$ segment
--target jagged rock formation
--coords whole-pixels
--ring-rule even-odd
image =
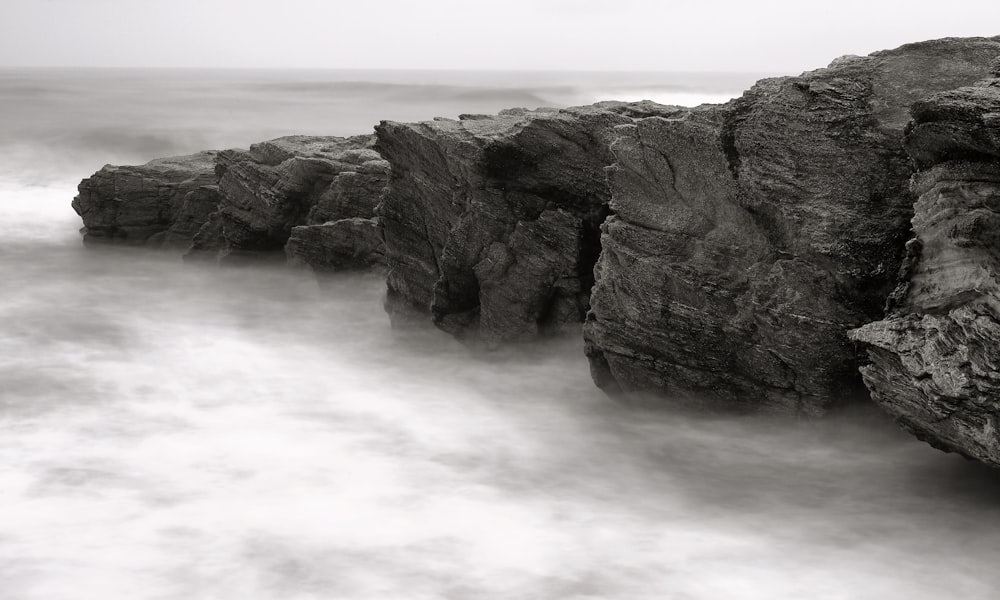
[[[829,67],[794,77],[764,80],[729,105],[700,108],[674,118],[650,117],[619,127],[612,148],[616,162],[610,178],[612,215],[603,226],[602,247],[585,335],[595,381],[604,388],[649,391],[697,401],[712,400],[755,409],[816,414],[861,388],[858,379],[856,350],[843,335],[847,329],[879,317],[884,300],[894,284],[913,208],[907,182],[912,169],[900,143],[908,106],[926,93],[970,83],[984,76],[992,59],[1000,52],[1000,39],[926,41],[867,56],[838,59]]]
[[[292,228],[285,250],[290,262],[310,265],[315,271],[332,271],[348,269],[365,269],[385,264],[384,245],[378,219],[374,217],[376,207],[380,203],[389,178],[389,163],[371,148],[375,136],[363,136],[362,149],[350,149],[337,156],[339,172],[310,211],[305,224]]]
[[[566,322],[581,322],[588,307],[593,265],[599,252],[599,226],[606,216],[610,195],[603,168],[611,162],[606,134],[613,126],[631,121],[629,114],[674,113],[673,109],[649,103],[609,103],[571,109],[507,110],[495,116],[464,115],[458,120],[443,119],[413,124],[382,122],[376,129],[378,150],[392,165],[391,181],[379,213],[384,228],[388,274],[388,309],[391,315],[429,314],[439,327],[461,338],[493,345],[503,342],[529,340],[560,329]]]
[[[323,224],[341,219],[371,219],[387,178],[388,166],[372,148],[373,136],[358,136],[350,138],[291,136],[252,145],[249,150],[227,150],[219,153],[216,165],[220,191],[219,220],[224,241],[220,256],[223,260],[283,250],[296,226],[320,227],[312,231],[300,233],[293,247],[294,255],[308,264],[312,261],[321,268],[336,268],[337,255],[320,250],[311,253],[308,249],[313,241],[330,246],[329,235],[341,232],[350,235],[365,228],[328,227]],[[369,246],[370,236],[365,232],[363,240],[357,244],[358,248]],[[324,259],[335,260],[333,264],[324,263]]]
[[[188,250],[186,260],[230,260],[286,251],[290,262],[308,265],[318,271],[366,268],[383,262],[382,242],[374,212],[388,179],[388,165],[372,148],[374,135],[349,138],[292,136],[252,145],[249,150],[230,150],[157,160],[138,167],[108,166],[80,184],[80,193],[73,204],[86,226],[85,240],[168,246]]]
[[[999,37],[937,40],[834,61],[829,67],[794,77],[766,79],[729,104],[690,109],[646,103],[611,102],[568,109],[519,109],[411,124],[382,122],[372,138],[285,138],[219,154],[214,162],[218,185],[201,170],[159,167],[109,167],[83,183],[75,205],[88,226],[88,238],[153,243],[193,238],[192,256],[232,259],[284,250],[288,260],[322,270],[387,265],[387,308],[393,317],[416,314],[458,337],[490,346],[549,335],[581,321],[594,380],[607,391],[648,391],[675,399],[801,414],[818,414],[861,390],[859,347],[844,332],[883,317],[888,296],[890,315],[855,332],[854,339],[870,346],[863,377],[877,400],[924,440],[1000,465],[994,421],[997,413],[997,186],[1000,182],[1000,81],[981,81],[1000,52]],[[901,142],[912,103],[915,123]],[[908,185],[915,164],[924,171]],[[909,243],[911,217],[917,237]]]
[[[1000,467],[1000,79],[989,79],[973,86],[937,94],[913,104],[913,123],[906,134],[905,145],[921,172],[912,179],[912,190],[919,195],[912,226],[916,237],[907,244],[909,258],[902,272],[899,285],[890,298],[886,318],[851,332],[851,338],[867,345],[871,363],[861,369],[874,400],[916,436],[941,449],[957,452]],[[1000,78],[1000,67],[993,73]]]
[[[89,243],[114,243],[185,248],[217,207],[219,199],[214,170],[216,152],[206,151],[194,155],[157,159],[140,166],[106,166],[79,184],[77,197],[72,202],[73,209],[82,217],[85,227],[84,242]]]

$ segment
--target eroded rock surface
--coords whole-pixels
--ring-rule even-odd
[[[460,338],[493,346],[563,331],[582,321],[594,380],[607,391],[646,391],[671,398],[798,414],[818,414],[861,390],[859,349],[844,332],[877,319],[854,335],[872,347],[864,378],[878,400],[925,440],[995,464],[996,342],[996,201],[1000,81],[988,78],[1000,38],[940,39],[861,57],[844,57],[802,76],[763,80],[732,103],[691,109],[619,101],[568,109],[518,109],[410,124],[382,122],[373,136],[350,138],[290,137],[213,155],[215,174],[206,178],[205,159],[167,159],[139,167],[107,167],[83,184],[74,205],[87,223],[88,238],[150,244],[193,241],[190,256],[227,260],[276,255],[321,271],[387,265],[387,308],[394,317],[417,314]],[[914,124],[904,152],[901,141],[913,102]],[[914,162],[923,172],[909,189]],[[907,245],[912,217],[917,237]],[[883,320],[886,297],[893,311]]]
[[[913,222],[914,239],[907,243],[908,260],[901,272],[901,281],[891,297],[886,318],[851,332],[852,339],[866,343],[871,362],[860,369],[875,401],[895,417],[903,427],[938,448],[957,452],[1000,467],[1000,212],[1000,79],[987,79],[979,84],[934,95],[913,105],[913,123],[906,135],[906,148],[922,171],[912,179],[912,189],[918,195]]]
[[[729,105],[699,108],[673,118],[649,117],[618,127],[611,147],[616,163],[610,178],[612,215],[603,226],[602,247],[585,335],[595,381],[605,389],[646,390],[678,398],[720,401],[738,406],[816,415],[860,388],[856,350],[844,335],[845,330],[881,316],[884,299],[894,285],[914,208],[907,182],[913,169],[900,143],[909,105],[929,93],[967,85],[987,75],[991,61],[1000,53],[999,39],[948,39],[909,45],[863,57],[845,57],[822,69],[794,77],[764,80]]]
[[[194,155],[157,159],[140,166],[106,166],[79,184],[77,196],[71,204],[85,224],[84,241],[88,243],[114,243],[184,248],[217,208],[219,199],[214,171],[216,152],[206,151]]]
[[[367,268],[383,262],[383,248],[375,211],[388,180],[388,164],[372,149],[374,135],[347,138],[292,136],[252,145],[249,150],[228,150],[155,160],[140,166],[107,166],[82,182],[73,205],[86,225],[85,241],[164,246],[186,251],[185,260],[207,261],[288,257],[290,262],[307,265],[318,271]]]
[[[345,270],[364,270],[384,265],[384,244],[377,218],[356,218],[339,219],[321,224],[294,227],[284,250],[291,264],[304,264],[319,272],[331,272]]]
[[[460,338],[492,344],[527,340],[559,330],[566,322],[580,323],[588,307],[593,265],[599,252],[599,227],[605,217],[610,196],[603,169],[611,162],[606,135],[613,126],[631,121],[630,114],[672,114],[678,110],[650,103],[610,103],[570,109],[508,110],[494,116],[465,115],[459,120],[442,119],[414,124],[383,122],[376,129],[378,150],[392,165],[391,183],[379,212],[385,232],[389,314],[430,314],[436,325]]]
[[[332,247],[344,248],[352,245],[358,252],[371,247],[373,226],[329,225],[341,219],[371,219],[388,177],[388,165],[372,148],[374,136],[358,136],[350,138],[291,136],[252,145],[249,150],[227,150],[219,153],[216,170],[221,198],[218,222],[210,225],[201,243],[210,250],[221,245],[220,258],[229,259],[283,250],[296,227],[316,228],[298,231],[290,252],[293,257],[322,270],[331,270],[365,261],[351,254],[342,266],[342,253],[327,251]],[[213,226],[220,231],[223,241],[213,240],[211,233]],[[353,239],[328,239],[332,236],[346,236]]]

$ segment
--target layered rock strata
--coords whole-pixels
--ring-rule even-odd
[[[383,261],[381,236],[374,212],[388,179],[388,165],[372,148],[374,135],[349,138],[292,136],[252,145],[249,150],[230,150],[155,160],[139,167],[109,165],[82,183],[73,205],[86,225],[85,240],[188,249],[186,260],[231,260],[272,255],[322,271],[371,267]]]
[[[910,103],[929,93],[968,84],[984,76],[1000,48],[996,39],[946,40],[914,44],[864,57],[844,57],[826,68],[799,76],[761,81],[742,97],[725,105],[684,109],[654,105],[609,104],[555,111],[514,111],[413,124],[384,122],[376,129],[378,150],[392,165],[392,179],[380,212],[385,232],[390,314],[424,313],[451,334],[491,344],[530,339],[559,329],[590,311],[584,330],[594,378],[606,390],[642,391],[783,412],[817,414],[853,392],[862,395],[856,348],[844,336],[846,330],[881,316],[885,297],[893,287],[914,208],[907,181],[913,168],[899,144]]]
[[[214,171],[217,152],[206,151],[194,155],[157,159],[140,166],[106,166],[79,184],[78,194],[71,205],[84,221],[84,242],[89,243],[112,243],[187,248],[194,236],[217,208],[219,197],[216,177]]]
[[[227,150],[219,153],[216,166],[221,198],[217,226],[224,241],[220,244],[207,235],[208,246],[221,245],[220,259],[226,260],[284,250],[296,227],[314,228],[299,232],[290,250],[291,256],[320,269],[335,269],[341,266],[341,253],[328,251],[334,247],[354,246],[358,251],[369,250],[377,253],[378,247],[372,248],[373,232],[377,232],[374,210],[388,177],[388,164],[371,148],[374,136],[359,136],[351,138],[292,136],[252,145],[249,150]],[[343,219],[369,219],[368,226],[339,226],[327,225]],[[356,240],[330,240],[330,236],[361,236]],[[354,254],[347,254],[344,264],[356,262]]]
[[[913,220],[914,238],[907,244],[908,260],[890,300],[887,317],[850,333],[853,339],[866,345],[871,362],[861,370],[874,400],[916,436],[941,449],[957,452],[1000,467],[1000,79],[987,79],[980,84],[934,95],[913,105],[913,120],[905,139],[906,148],[921,171],[912,180],[912,190],[919,195]]]
[[[494,116],[464,114],[459,120],[441,119],[420,123],[383,122],[376,128],[377,150],[393,165],[390,185],[378,213],[384,228],[388,274],[388,309],[391,315],[429,314],[439,327],[461,338],[491,346],[505,342],[530,340],[559,330],[567,323],[581,323],[588,307],[594,264],[600,251],[599,227],[606,217],[610,193],[603,170],[611,161],[606,135],[614,126],[631,122],[630,114],[674,114],[678,110],[649,103],[607,103],[563,110],[506,110]]]
[[[885,298],[894,285],[913,210],[907,184],[912,168],[900,142],[910,103],[932,91],[949,89],[982,78],[1000,49],[997,39],[927,41],[863,57],[845,57],[822,69],[794,77],[764,80],[728,105],[701,108],[674,118],[651,117],[618,127],[612,150],[616,163],[610,174],[611,216],[603,226],[602,247],[585,335],[594,378],[602,388],[654,392],[676,398],[782,412],[816,414],[862,390],[858,376],[856,351],[843,332],[880,316]]]

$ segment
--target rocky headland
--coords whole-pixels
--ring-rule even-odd
[[[999,38],[935,39],[861,57],[842,57],[823,70],[762,81],[730,103],[692,108],[612,101],[566,109],[518,109],[415,123],[381,122],[372,136],[344,138],[294,136],[233,150],[158,160],[139,167],[106,167],[82,183],[74,206],[86,225],[85,241],[185,247],[188,259],[209,258],[226,264],[275,256],[319,270],[386,268],[387,310],[394,320],[424,319],[471,345],[491,347],[582,329],[594,381],[611,394],[639,392],[671,401],[813,416],[868,393],[911,432],[937,446],[1000,466],[1000,439],[997,434],[1000,346],[997,280],[1000,240],[1000,107]]]
[[[608,103],[562,110],[508,110],[494,116],[471,115],[411,124],[383,122],[376,127],[376,147],[392,166],[391,182],[379,211],[386,242],[388,309],[391,315],[425,314],[439,327],[460,338],[490,346],[506,342],[524,341],[559,331],[565,324],[582,322],[589,307],[594,265],[600,252],[600,227],[607,217],[611,193],[604,170],[612,161],[609,135],[615,126],[632,122],[634,116],[675,115],[679,109],[651,103]]]
[[[997,40],[943,40],[909,45],[863,57],[843,57],[825,68],[797,76],[762,81],[727,105],[702,107],[673,118],[646,118],[618,128],[611,148],[616,160],[609,176],[612,215],[604,224],[591,312],[585,331],[594,377],[599,385],[628,390],[651,390],[696,401],[719,400],[741,407],[815,415],[859,392],[857,351],[843,334],[847,329],[881,317],[885,297],[894,285],[914,209],[907,183],[913,168],[900,143],[911,103],[929,94],[971,83],[983,77],[998,51]]]

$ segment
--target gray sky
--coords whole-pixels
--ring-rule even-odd
[[[842,54],[861,54],[928,38],[1000,34],[1000,0],[844,0],[821,2],[781,0],[509,0],[503,1],[437,0],[0,0],[0,66],[31,66],[468,69],[681,70],[797,72],[822,66]]]

